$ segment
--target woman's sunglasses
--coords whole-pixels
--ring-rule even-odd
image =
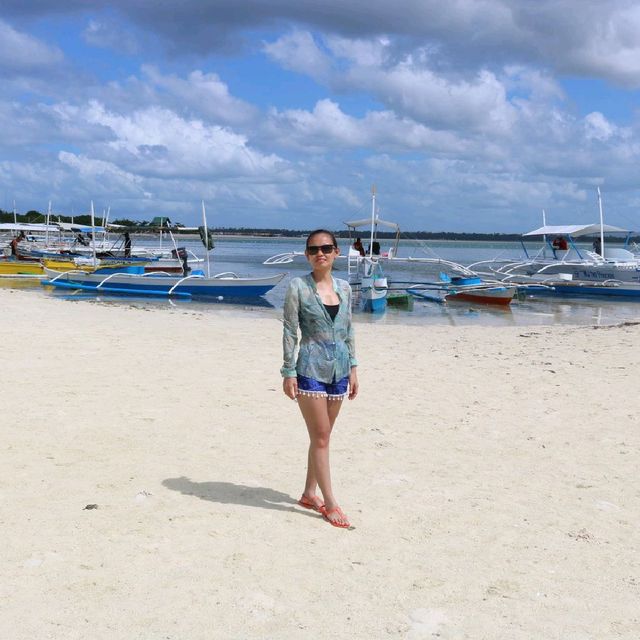
[[[317,255],[319,251],[326,255],[331,254],[335,250],[335,246],[332,244],[326,244],[319,246],[306,246],[306,250],[309,255]]]

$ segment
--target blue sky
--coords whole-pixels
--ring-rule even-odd
[[[434,0],[324,0],[260,0],[238,1],[168,0],[160,4],[137,0],[4,1],[0,9],[0,123],[0,208],[45,211],[50,199],[55,213],[86,212],[92,199],[98,211],[110,207],[112,218],[148,219],[159,214],[189,224],[197,222],[202,199],[215,226],[340,228],[343,221],[368,214],[371,185],[376,184],[381,216],[399,223],[404,230],[521,232],[539,226],[543,208],[550,224],[594,222],[598,215],[596,188],[601,188],[607,222],[637,230],[640,199],[640,4],[625,0],[456,0],[446,3]]]

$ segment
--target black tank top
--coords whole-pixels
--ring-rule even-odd
[[[324,306],[332,321],[334,320],[337,315],[339,308],[339,304],[331,305],[324,304]]]

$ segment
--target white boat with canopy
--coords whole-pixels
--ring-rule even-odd
[[[518,260],[508,259],[496,259],[469,264],[469,268],[483,275],[490,275],[499,279],[516,281],[522,278],[545,280],[562,274],[574,280],[597,282],[616,280],[623,282],[640,282],[640,261],[638,255],[628,248],[629,230],[614,226],[595,223],[582,225],[544,225],[522,235],[523,258]],[[607,234],[623,234],[627,237],[623,246],[604,242]],[[532,238],[540,238],[544,242],[534,254],[527,248],[525,241]],[[580,246],[579,240],[595,237],[588,247]]]
[[[372,189],[372,206],[370,218],[351,221],[345,223],[350,232],[347,269],[349,282],[358,293],[364,310],[374,312],[380,312],[385,310],[387,304],[388,282],[380,261],[380,246],[377,236],[378,228],[382,226],[394,229],[396,233],[395,251],[397,251],[400,230],[397,224],[380,219],[376,211],[375,200],[376,194],[374,185]],[[351,240],[351,233],[366,227],[370,227],[370,237],[368,250],[357,250]]]

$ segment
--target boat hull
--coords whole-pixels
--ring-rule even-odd
[[[504,306],[510,305],[514,297],[516,291],[516,287],[497,287],[494,289],[478,289],[467,291],[457,291],[447,294],[445,298],[447,302],[470,302],[478,304],[486,304]]]
[[[379,265],[373,265],[378,272],[362,278],[361,285],[361,289],[362,307],[365,312],[379,313],[385,311],[387,304],[388,283],[387,278],[383,276]]]
[[[94,274],[87,274],[75,272],[58,273],[50,270],[45,270],[48,279],[43,284],[70,289],[74,288],[99,292],[138,295],[167,296],[171,295],[182,296],[246,298],[262,296],[278,284],[285,275],[284,273],[262,278],[216,277],[191,276],[187,278],[174,276],[164,276],[152,274],[146,275],[118,273],[107,277]]]
[[[508,306],[512,301],[516,292],[516,286],[483,286],[471,285],[466,289],[445,284],[432,283],[423,287],[416,286],[405,290],[411,295],[431,302],[444,303],[460,302],[500,306]]]
[[[12,277],[19,276],[40,277],[44,273],[42,265],[38,262],[34,262],[25,260],[16,260],[8,259],[6,260],[0,260],[0,276],[5,276]]]
[[[530,288],[524,288],[524,294],[531,296],[549,296],[583,298],[635,299],[640,301],[640,285],[635,285],[632,283],[625,283],[613,285],[602,284],[598,285],[594,283],[570,281],[568,282],[546,282],[544,286],[538,286],[534,285]]]
[[[386,298],[387,306],[395,308],[409,311],[413,310],[414,306],[414,297],[406,293],[399,293],[395,292],[393,293],[388,293]]]
[[[71,271],[102,274],[102,277],[107,274],[124,272],[129,273],[144,273],[144,263],[108,261],[104,261],[100,260],[95,266],[92,264],[75,264],[75,262],[67,260],[59,260],[47,258],[43,258],[41,261],[45,268],[52,272],[67,272]]]
[[[380,313],[386,310],[387,303],[386,298],[363,298],[363,311],[371,313]]]

